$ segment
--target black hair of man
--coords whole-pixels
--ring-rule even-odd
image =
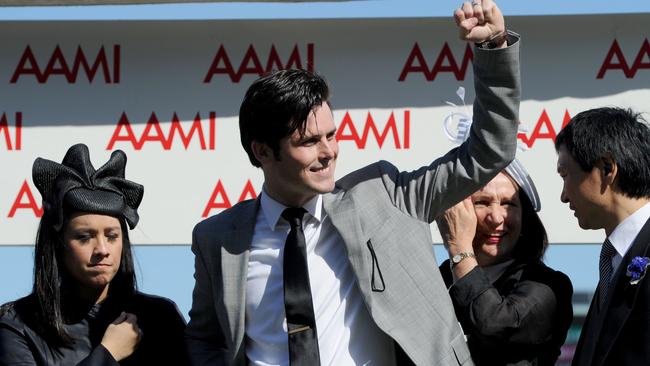
[[[567,150],[585,172],[591,172],[601,159],[610,159],[614,161],[618,168],[615,184],[619,192],[631,198],[637,198],[650,197],[650,129],[640,114],[628,109],[609,107],[586,110],[574,116],[558,135],[555,142],[555,147],[558,152],[561,146],[565,146]]]
[[[247,153],[252,164],[257,167],[261,167],[261,163],[254,156],[251,146],[252,142],[264,143],[272,149],[275,158],[279,160],[280,141],[297,130],[302,134],[305,130],[307,118],[314,108],[328,102],[329,94],[329,89],[325,80],[315,73],[300,69],[275,71],[255,81],[248,89],[240,108],[239,117],[240,136],[242,145]]]

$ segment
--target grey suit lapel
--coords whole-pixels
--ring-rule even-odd
[[[220,236],[224,239],[221,245],[221,259],[223,298],[227,319],[234,343],[233,348],[237,353],[244,350],[242,344],[245,333],[245,296],[248,262],[251,244],[254,231],[257,213],[260,205],[258,199],[241,209],[233,221],[233,227],[225,230]]]
[[[364,269],[371,268],[367,253],[366,242],[369,238],[364,238],[357,208],[352,200],[343,196],[343,192],[323,195],[323,207],[333,225],[341,236],[345,245],[349,260],[359,283],[359,287],[367,300],[370,299],[370,292],[368,284],[370,283],[370,273]]]

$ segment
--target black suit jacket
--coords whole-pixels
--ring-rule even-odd
[[[627,267],[634,257],[650,257],[649,251],[650,245],[650,219],[642,228],[614,274],[608,300],[600,310],[598,306],[599,291],[597,290],[587,315],[575,353],[572,365],[576,366],[625,365],[650,365],[650,277],[641,279],[637,284],[632,286],[630,277],[626,275]]]
[[[571,300],[572,286],[567,276],[546,266],[541,262],[513,262],[493,285],[480,267],[476,267],[452,286],[453,280],[448,261],[439,266],[445,282],[450,287],[449,291],[459,320],[468,339],[468,344],[473,359],[476,365],[497,366],[522,362],[526,364],[545,365],[553,365],[560,354],[560,348],[564,342],[573,316]]]

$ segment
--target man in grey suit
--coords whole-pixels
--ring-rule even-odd
[[[259,199],[246,201],[198,224],[194,229],[192,248],[195,255],[195,285],[186,341],[194,365],[448,365],[469,365],[473,363],[435,260],[429,226],[435,217],[489,181],[515,157],[519,96],[518,36],[506,32],[502,14],[491,0],[464,4],[455,14],[462,38],[477,43],[474,61],[475,86],[474,121],[469,140],[430,164],[412,172],[402,172],[384,160],[357,170],[335,182],[333,176],[339,152],[326,82],[318,76],[302,70],[278,71],[258,80],[248,89],[240,110],[240,131],[242,144],[254,166],[261,167],[265,181]]]

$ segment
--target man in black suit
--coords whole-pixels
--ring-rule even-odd
[[[650,130],[638,113],[618,108],[598,108],[577,114],[558,135],[555,144],[558,155],[557,170],[563,180],[562,201],[569,204],[582,229],[604,229],[607,236],[602,248],[599,266],[600,280],[586,319],[573,360],[573,365],[649,365],[650,359],[650,277],[644,279],[650,254]]]

